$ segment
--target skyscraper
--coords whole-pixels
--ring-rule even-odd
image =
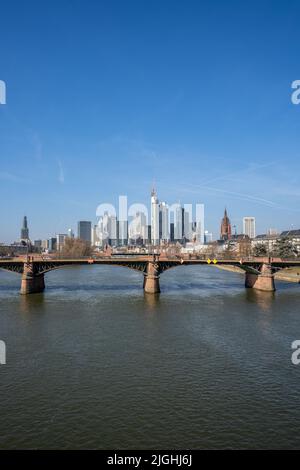
[[[169,210],[168,206],[165,202],[161,202],[159,205],[159,237],[163,242],[167,242],[170,240],[169,219]]]
[[[146,243],[148,238],[148,236],[147,221],[146,216],[142,211],[138,211],[131,221],[129,225],[129,235],[130,243]]]
[[[221,225],[220,236],[221,240],[227,240],[231,239],[231,225],[229,217],[228,217],[226,208],[225,207],[224,215],[223,220],[222,218]]]
[[[59,252],[60,251],[63,249],[65,242],[66,238],[68,238],[68,235],[66,234],[57,234],[56,237],[56,248]]]
[[[188,241],[192,239],[192,222],[190,219],[190,212],[186,210],[184,212],[184,230],[183,234],[186,241],[187,240]]]
[[[25,241],[29,240],[29,231],[28,227],[27,218],[28,217],[24,216],[23,223],[23,225],[21,229],[21,240],[25,240]]]
[[[91,243],[91,222],[89,221],[79,221],[78,224],[78,238],[79,238],[87,242]]]
[[[174,212],[174,237],[175,241],[181,241],[183,237],[183,229],[184,225],[183,216],[183,209],[180,204],[177,204],[177,206]]]
[[[252,239],[255,238],[256,234],[255,225],[255,218],[253,217],[244,217],[243,220],[243,234],[247,235],[248,237]]]
[[[159,244],[159,203],[155,189],[153,187],[151,194],[151,242],[154,246]]]

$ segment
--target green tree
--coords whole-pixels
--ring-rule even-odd
[[[273,256],[277,256],[282,258],[286,258],[293,257],[297,255],[297,251],[293,245],[292,241],[288,238],[286,237],[285,237],[278,239],[274,247],[272,254]]]

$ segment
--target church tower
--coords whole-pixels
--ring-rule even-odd
[[[25,240],[25,241],[29,240],[29,231],[28,227],[27,218],[28,217],[24,216],[23,221],[23,225],[21,229],[21,240]]]
[[[226,208],[225,207],[224,216],[222,219],[221,224],[220,236],[221,240],[230,240],[231,238],[231,225],[229,217],[228,217]]]

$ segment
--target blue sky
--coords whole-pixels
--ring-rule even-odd
[[[225,204],[233,223],[240,229],[243,215],[256,216],[258,232],[263,233],[270,227],[281,229],[300,226],[300,157],[300,107],[291,103],[291,83],[300,78],[300,1],[292,1],[157,1],[79,1],[73,0],[13,1],[1,3],[0,56],[0,77],[7,85],[7,105],[0,105],[0,242],[18,239],[23,215],[27,214],[32,239],[45,238],[74,227],[79,219],[96,220],[96,205],[105,202],[116,203],[119,193],[128,195],[129,203],[148,203],[152,181],[156,183],[159,198],[168,202],[205,203],[206,229],[217,235]]]

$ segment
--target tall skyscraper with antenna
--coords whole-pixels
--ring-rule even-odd
[[[25,241],[29,240],[29,232],[27,218],[28,217],[24,216],[23,221],[23,225],[21,229],[21,237],[20,235],[21,240],[25,240]]]

